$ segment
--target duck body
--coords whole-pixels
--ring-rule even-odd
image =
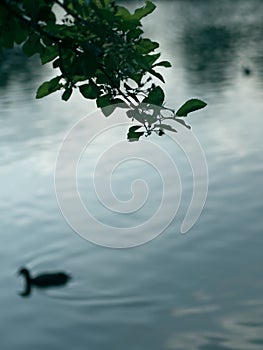
[[[46,273],[41,274],[35,277],[31,277],[30,274],[29,270],[25,268],[21,268],[19,271],[20,275],[24,276],[26,282],[25,291],[20,295],[29,295],[31,290],[31,287],[34,286],[40,288],[46,288],[60,286],[64,285],[72,278],[67,274],[62,272]]]
[[[42,274],[34,278],[32,278],[30,279],[32,284],[39,287],[44,287],[57,286],[66,284],[69,280],[70,278],[71,277],[66,274],[61,272],[57,273],[50,273]]]
[[[242,71],[243,69],[243,74],[247,76],[251,75],[252,72],[250,68],[248,67],[243,67]]]

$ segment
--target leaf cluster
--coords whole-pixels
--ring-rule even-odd
[[[97,106],[101,107],[126,101],[128,97],[137,99],[136,95],[143,85],[142,80],[145,75],[149,74],[157,77],[163,81],[163,77],[153,69],[159,65],[166,67],[170,66],[170,62],[155,62],[160,58],[160,53],[152,53],[159,47],[158,43],[142,37],[143,32],[141,20],[155,9],[155,5],[150,1],[146,1],[144,6],[137,9],[132,13],[123,6],[117,6],[113,0],[92,0],[88,1],[80,0],[22,0],[18,1],[4,0],[0,7],[0,46],[11,49],[15,44],[22,44],[24,52],[28,56],[39,54],[42,64],[52,62],[53,68],[59,68],[61,74],[49,81],[44,83],[39,87],[36,97],[41,98],[58,90],[63,90],[62,99],[67,101],[75,88],[83,95],[86,99],[96,99]],[[65,14],[61,20],[56,17],[54,5],[59,6]],[[123,82],[135,82],[137,89],[123,87]]]
[[[139,141],[140,137],[144,135],[149,137],[153,132],[159,136],[163,136],[166,132],[164,131],[177,132],[177,130],[169,124],[164,123],[168,120],[176,122],[181,124],[187,128],[191,130],[191,127],[185,123],[185,121],[180,117],[187,117],[188,114],[194,111],[204,108],[207,104],[199,99],[191,99],[185,102],[176,112],[172,110],[160,105],[152,104],[150,98],[150,105],[147,101],[138,105],[135,109],[129,109],[127,112],[127,116],[140,123],[140,125],[135,125],[130,127],[128,131],[127,138],[130,142]],[[156,98],[163,98],[161,91],[156,87],[149,95],[150,97],[156,94]],[[167,112],[169,113],[167,116]]]
[[[154,130],[158,121],[160,125],[164,117],[155,115],[150,118],[146,110],[152,105],[158,106],[162,110],[170,110],[174,116],[183,117],[192,111],[205,107],[205,103],[197,99],[188,101],[175,114],[173,110],[165,107],[165,94],[162,88],[153,81],[157,79],[164,83],[162,75],[155,69],[159,66],[171,67],[170,62],[160,60],[160,53],[155,51],[160,47],[158,43],[143,37],[143,32],[141,20],[155,10],[156,6],[151,1],[146,0],[144,6],[137,8],[132,14],[126,7],[117,5],[114,0],[2,0],[0,4],[0,46],[11,50],[16,44],[22,45],[24,53],[29,57],[38,53],[43,65],[48,63],[59,70],[59,74],[50,80],[41,84],[36,93],[36,98],[41,98],[57,91],[61,91],[62,100],[68,101],[75,89],[85,98],[96,100],[97,107],[101,108],[105,116],[109,116],[117,107],[131,108],[127,113],[128,117],[139,121],[145,126],[147,136]],[[139,139],[144,133],[136,126],[129,130],[128,139],[133,140]],[[164,124],[159,127],[158,135],[164,133],[163,129],[174,131]],[[57,16],[62,10],[63,16]]]

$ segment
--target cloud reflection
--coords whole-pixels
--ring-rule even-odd
[[[241,312],[227,316],[219,316],[217,320],[214,319],[209,321],[211,325],[211,329],[215,328],[215,331],[200,331],[195,330],[187,332],[181,332],[171,335],[166,344],[168,349],[182,350],[180,349],[189,350],[242,350],[261,350],[263,342],[263,320],[262,322],[263,311],[262,306],[260,309]],[[188,308],[175,311],[173,316],[187,316],[195,314],[199,314],[200,320],[208,310],[212,311],[216,311],[216,305],[212,305],[205,307]]]

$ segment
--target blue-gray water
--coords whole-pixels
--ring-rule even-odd
[[[188,118],[206,154],[209,171],[209,192],[204,210],[196,225],[185,236],[177,233],[185,210],[184,204],[176,219],[162,235],[149,243],[137,248],[118,250],[99,247],[84,240],[72,231],[63,218],[56,202],[53,177],[57,152],[65,134],[74,123],[94,110],[94,106],[76,94],[68,103],[60,102],[58,94],[39,101],[34,100],[35,90],[40,83],[53,74],[48,68],[38,67],[14,51],[0,62],[0,97],[1,193],[0,214],[1,218],[0,333],[0,348],[4,350],[121,349],[236,350],[263,349],[263,259],[262,252],[263,236],[263,144],[263,52],[262,1],[163,1],[157,1],[156,13],[145,20],[147,34],[161,43],[163,58],[173,61],[173,69],[164,71],[166,82],[167,104],[177,107],[189,97],[199,97],[207,101],[208,107]],[[35,274],[45,271],[60,270],[70,273],[74,279],[64,288],[45,290],[33,290],[29,298],[22,298],[17,294],[22,288],[22,281],[16,274],[20,266],[27,266]],[[181,174],[186,192],[192,186],[190,175]],[[105,210],[96,206],[95,211],[100,215]],[[251,74],[246,75],[242,67],[249,67]],[[128,2],[133,7],[138,2]],[[186,193],[185,202],[191,197]]]

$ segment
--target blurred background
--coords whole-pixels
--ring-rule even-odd
[[[66,132],[81,118],[95,111],[95,106],[77,94],[67,103],[60,100],[59,93],[40,100],[35,100],[35,92],[40,83],[55,75],[50,68],[41,66],[36,58],[26,59],[19,49],[2,52],[0,58],[0,165],[1,187],[0,217],[1,222],[0,329],[0,347],[5,350],[111,349],[142,350],[182,349],[187,350],[260,350],[263,345],[263,257],[262,253],[263,211],[263,120],[263,28],[262,24],[263,4],[262,0],[177,0],[172,1],[158,0],[155,12],[144,20],[146,37],[159,41],[163,59],[171,60],[174,68],[159,70],[164,74],[167,105],[177,108],[188,98],[199,97],[209,104],[204,110],[194,113],[188,119],[205,152],[209,170],[209,191],[204,211],[195,226],[185,236],[178,233],[191,197],[192,179],[182,155],[175,150],[169,151],[178,161],[183,188],[182,204],[175,219],[162,235],[145,245],[131,249],[115,250],[97,246],[82,239],[67,225],[57,205],[53,177],[57,152]],[[16,275],[21,266],[27,266],[33,275],[49,270],[61,270],[70,273],[73,278],[65,288],[41,290],[34,289],[28,299],[18,296],[24,282]],[[88,159],[83,159],[79,180],[84,194],[90,179],[84,174]],[[143,168],[144,175],[149,178],[156,194],[161,188],[151,171]],[[108,220],[112,218],[95,201],[92,210]],[[122,1],[121,3],[133,9],[143,1]],[[169,148],[169,142],[163,137],[156,142]],[[124,226],[130,219],[126,217],[115,219]],[[118,184],[121,193],[130,185]],[[141,216],[147,219],[147,210]]]

